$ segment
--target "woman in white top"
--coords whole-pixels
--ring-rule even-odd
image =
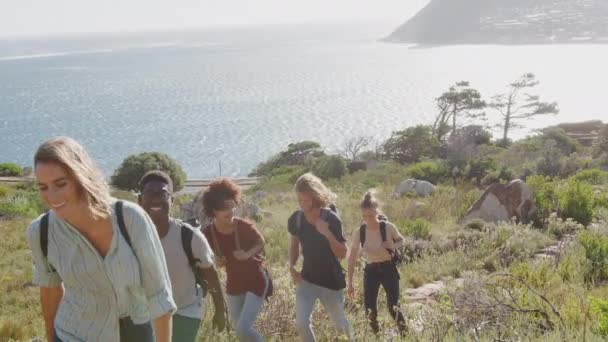
[[[392,318],[396,320],[401,334],[405,332],[405,320],[399,309],[399,281],[400,277],[396,266],[392,259],[395,249],[402,247],[404,239],[393,224],[385,220],[378,219],[381,213],[379,203],[372,192],[367,192],[360,205],[364,222],[353,234],[348,262],[348,294],[354,298],[353,276],[355,271],[355,264],[362,250],[366,257],[366,263],[363,284],[365,309],[374,334],[379,332],[377,317],[377,300],[380,284],[386,292],[388,309]]]
[[[176,310],[162,247],[155,227],[149,216],[136,204],[117,201],[110,197],[109,188],[103,176],[82,146],[71,138],[61,137],[48,140],[38,148],[34,160],[35,172],[40,195],[51,211],[32,222],[28,229],[27,237],[34,265],[33,283],[40,287],[40,297],[48,341],[76,342],[99,341],[171,342],[171,315]]]

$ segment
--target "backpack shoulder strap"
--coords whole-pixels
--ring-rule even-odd
[[[366,224],[362,224],[359,229],[360,244],[362,248],[364,244],[366,239]]]
[[[48,230],[49,214],[47,211],[42,217],[40,221],[40,242],[42,253],[45,259],[46,257],[47,259],[48,251]]]
[[[193,232],[190,228],[185,225],[178,222],[181,232],[181,240],[183,249],[187,257],[190,266],[193,267],[195,266],[197,260],[194,256],[192,250],[192,244]]]
[[[304,214],[302,210],[298,210],[296,215],[296,225],[298,233],[301,231],[302,227],[303,216]]]
[[[380,222],[379,226],[381,235],[382,241],[383,242],[387,241],[386,226],[386,221],[380,221]]]
[[[132,248],[132,244],[130,236],[126,228],[125,221],[124,223],[123,206],[123,201],[118,201],[115,203],[115,207],[117,218],[118,223],[120,231],[123,237],[126,241],[128,245]]]

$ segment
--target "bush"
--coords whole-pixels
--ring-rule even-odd
[[[330,155],[321,157],[316,161],[313,167],[313,173],[319,177],[325,180],[336,178],[340,178],[347,173],[347,169],[346,164],[343,158],[337,155]]]
[[[5,177],[20,177],[24,175],[20,166],[14,163],[0,163],[0,176]]]
[[[576,222],[570,218],[564,220],[560,218],[553,212],[549,217],[547,221],[547,231],[551,234],[560,239],[565,235],[574,233],[583,229],[584,228],[581,224]]]
[[[429,222],[423,219],[417,219],[412,221],[406,221],[404,225],[404,231],[406,235],[414,237],[416,239],[429,240],[431,236],[430,231],[430,226]]]
[[[434,184],[437,184],[445,180],[448,174],[445,164],[439,161],[426,161],[411,165],[405,169],[406,174],[410,177],[419,180],[424,180]]]
[[[533,220],[535,224],[541,226],[545,224],[551,213],[556,212],[558,208],[557,183],[556,181],[549,177],[538,175],[527,177],[527,184],[533,192],[533,198],[537,208],[536,216]]]
[[[593,231],[582,231],[578,237],[579,243],[585,248],[585,255],[588,263],[586,268],[584,271],[584,278],[587,283],[594,283],[601,281],[608,280],[608,236],[599,232]]]
[[[434,137],[430,126],[419,125],[414,127],[410,127],[402,131],[398,131],[392,132],[391,137],[384,142],[383,149],[387,158],[402,164],[414,163],[419,161],[423,158],[433,158],[437,156],[439,151],[439,141]]]
[[[255,176],[267,176],[273,173],[274,170],[283,166],[292,166],[296,165],[305,166],[310,166],[319,158],[325,155],[319,143],[312,141],[304,141],[300,142],[294,143],[288,145],[286,150],[282,151],[256,166],[254,170],[249,175],[250,177]]]
[[[594,334],[604,337],[608,337],[608,300],[597,298],[591,297],[589,299],[590,303],[591,311],[598,316],[598,326],[593,330]]]
[[[139,181],[146,172],[154,170],[160,170],[166,172],[171,178],[173,182],[174,191],[178,191],[183,188],[186,180],[186,175],[179,164],[169,156],[165,154],[157,152],[145,152],[136,155],[132,155],[126,158],[112,176],[112,184],[116,187],[123,190],[134,191],[139,189]]]
[[[608,172],[597,169],[587,169],[589,170],[584,170],[577,173],[572,178],[578,181],[588,183],[592,185],[600,185],[608,183]]]
[[[563,186],[558,189],[558,199],[560,216],[564,219],[571,218],[582,225],[586,226],[592,221],[594,212],[594,195],[592,187],[588,184],[578,181],[575,179],[569,179]]]
[[[33,218],[39,215],[45,211],[45,207],[38,193],[34,191],[22,190],[17,190],[10,195],[0,199],[0,216],[17,217]]]

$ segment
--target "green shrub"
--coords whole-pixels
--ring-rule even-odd
[[[598,316],[598,326],[593,330],[594,334],[604,337],[608,337],[608,300],[599,298],[590,297],[589,299],[590,303],[591,311]]]
[[[465,225],[466,228],[478,231],[483,231],[486,225],[484,221],[480,219],[474,219],[470,221]]]
[[[589,170],[584,170],[577,173],[572,178],[578,181],[588,183],[592,185],[600,185],[608,183],[608,172],[597,169],[587,169]]]
[[[547,231],[551,234],[560,239],[567,234],[571,234],[584,228],[581,224],[576,222],[570,218],[564,220],[559,217],[553,212],[549,217],[547,221]]]
[[[563,186],[558,189],[558,199],[560,216],[564,219],[571,218],[583,225],[586,226],[592,221],[594,212],[594,195],[592,187],[588,184],[570,178]]]
[[[0,176],[5,177],[21,177],[23,174],[22,170],[20,166],[14,163],[0,163]]]
[[[584,271],[584,278],[587,283],[594,283],[600,281],[608,280],[608,236],[596,231],[583,231],[578,236],[578,240],[585,250],[585,254],[588,264]]]
[[[337,155],[332,155],[328,156],[323,156],[319,158],[315,163],[312,170],[314,174],[321,178],[325,180],[340,178],[347,173],[347,168],[346,163],[343,158]]]
[[[427,240],[431,238],[430,229],[430,223],[423,219],[417,219],[412,221],[406,221],[404,225],[404,231],[406,235],[414,237],[416,239],[420,239]]]
[[[45,207],[40,198],[39,193],[32,191],[18,190],[10,195],[0,199],[0,216],[33,218],[45,211]]]
[[[9,187],[2,184],[0,184],[0,199],[6,196],[12,192],[12,191]]]
[[[410,177],[419,180],[424,180],[434,184],[437,184],[443,181],[448,175],[446,167],[444,163],[440,161],[424,161],[411,165],[405,169],[406,174]]]
[[[536,216],[534,219],[535,224],[541,226],[545,224],[551,213],[556,212],[558,207],[557,182],[549,177],[538,175],[534,175],[527,178],[527,184],[533,192],[533,198],[537,208]]]
[[[186,175],[179,164],[169,156],[165,154],[157,152],[146,152],[135,155],[132,155],[126,158],[112,176],[112,184],[116,187],[123,190],[135,191],[139,190],[139,181],[147,171],[160,170],[166,172],[171,178],[173,182],[174,191],[178,191],[183,188],[186,180]]]

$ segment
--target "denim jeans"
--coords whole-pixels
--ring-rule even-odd
[[[264,297],[260,297],[251,292],[246,292],[248,293],[237,295],[226,295],[226,301],[231,323],[239,341],[244,342],[258,342],[265,341],[263,337],[254,327],[255,322],[262,310],[264,302]],[[265,293],[268,289],[268,279],[266,279],[266,288]]]
[[[296,293],[296,326],[302,342],[312,342],[316,341],[315,336],[312,330],[310,319],[316,302],[318,298],[338,330],[342,331],[352,338],[352,332],[344,312],[344,295],[343,290],[333,290],[313,284],[303,279],[297,286]]]
[[[377,318],[377,299],[380,286],[384,288],[386,294],[388,310],[392,318],[396,320],[401,334],[405,329],[405,321],[403,316],[399,309],[399,281],[400,277],[397,268],[391,261],[367,264],[364,271],[364,298],[365,306],[372,330],[377,334],[379,329]]]

